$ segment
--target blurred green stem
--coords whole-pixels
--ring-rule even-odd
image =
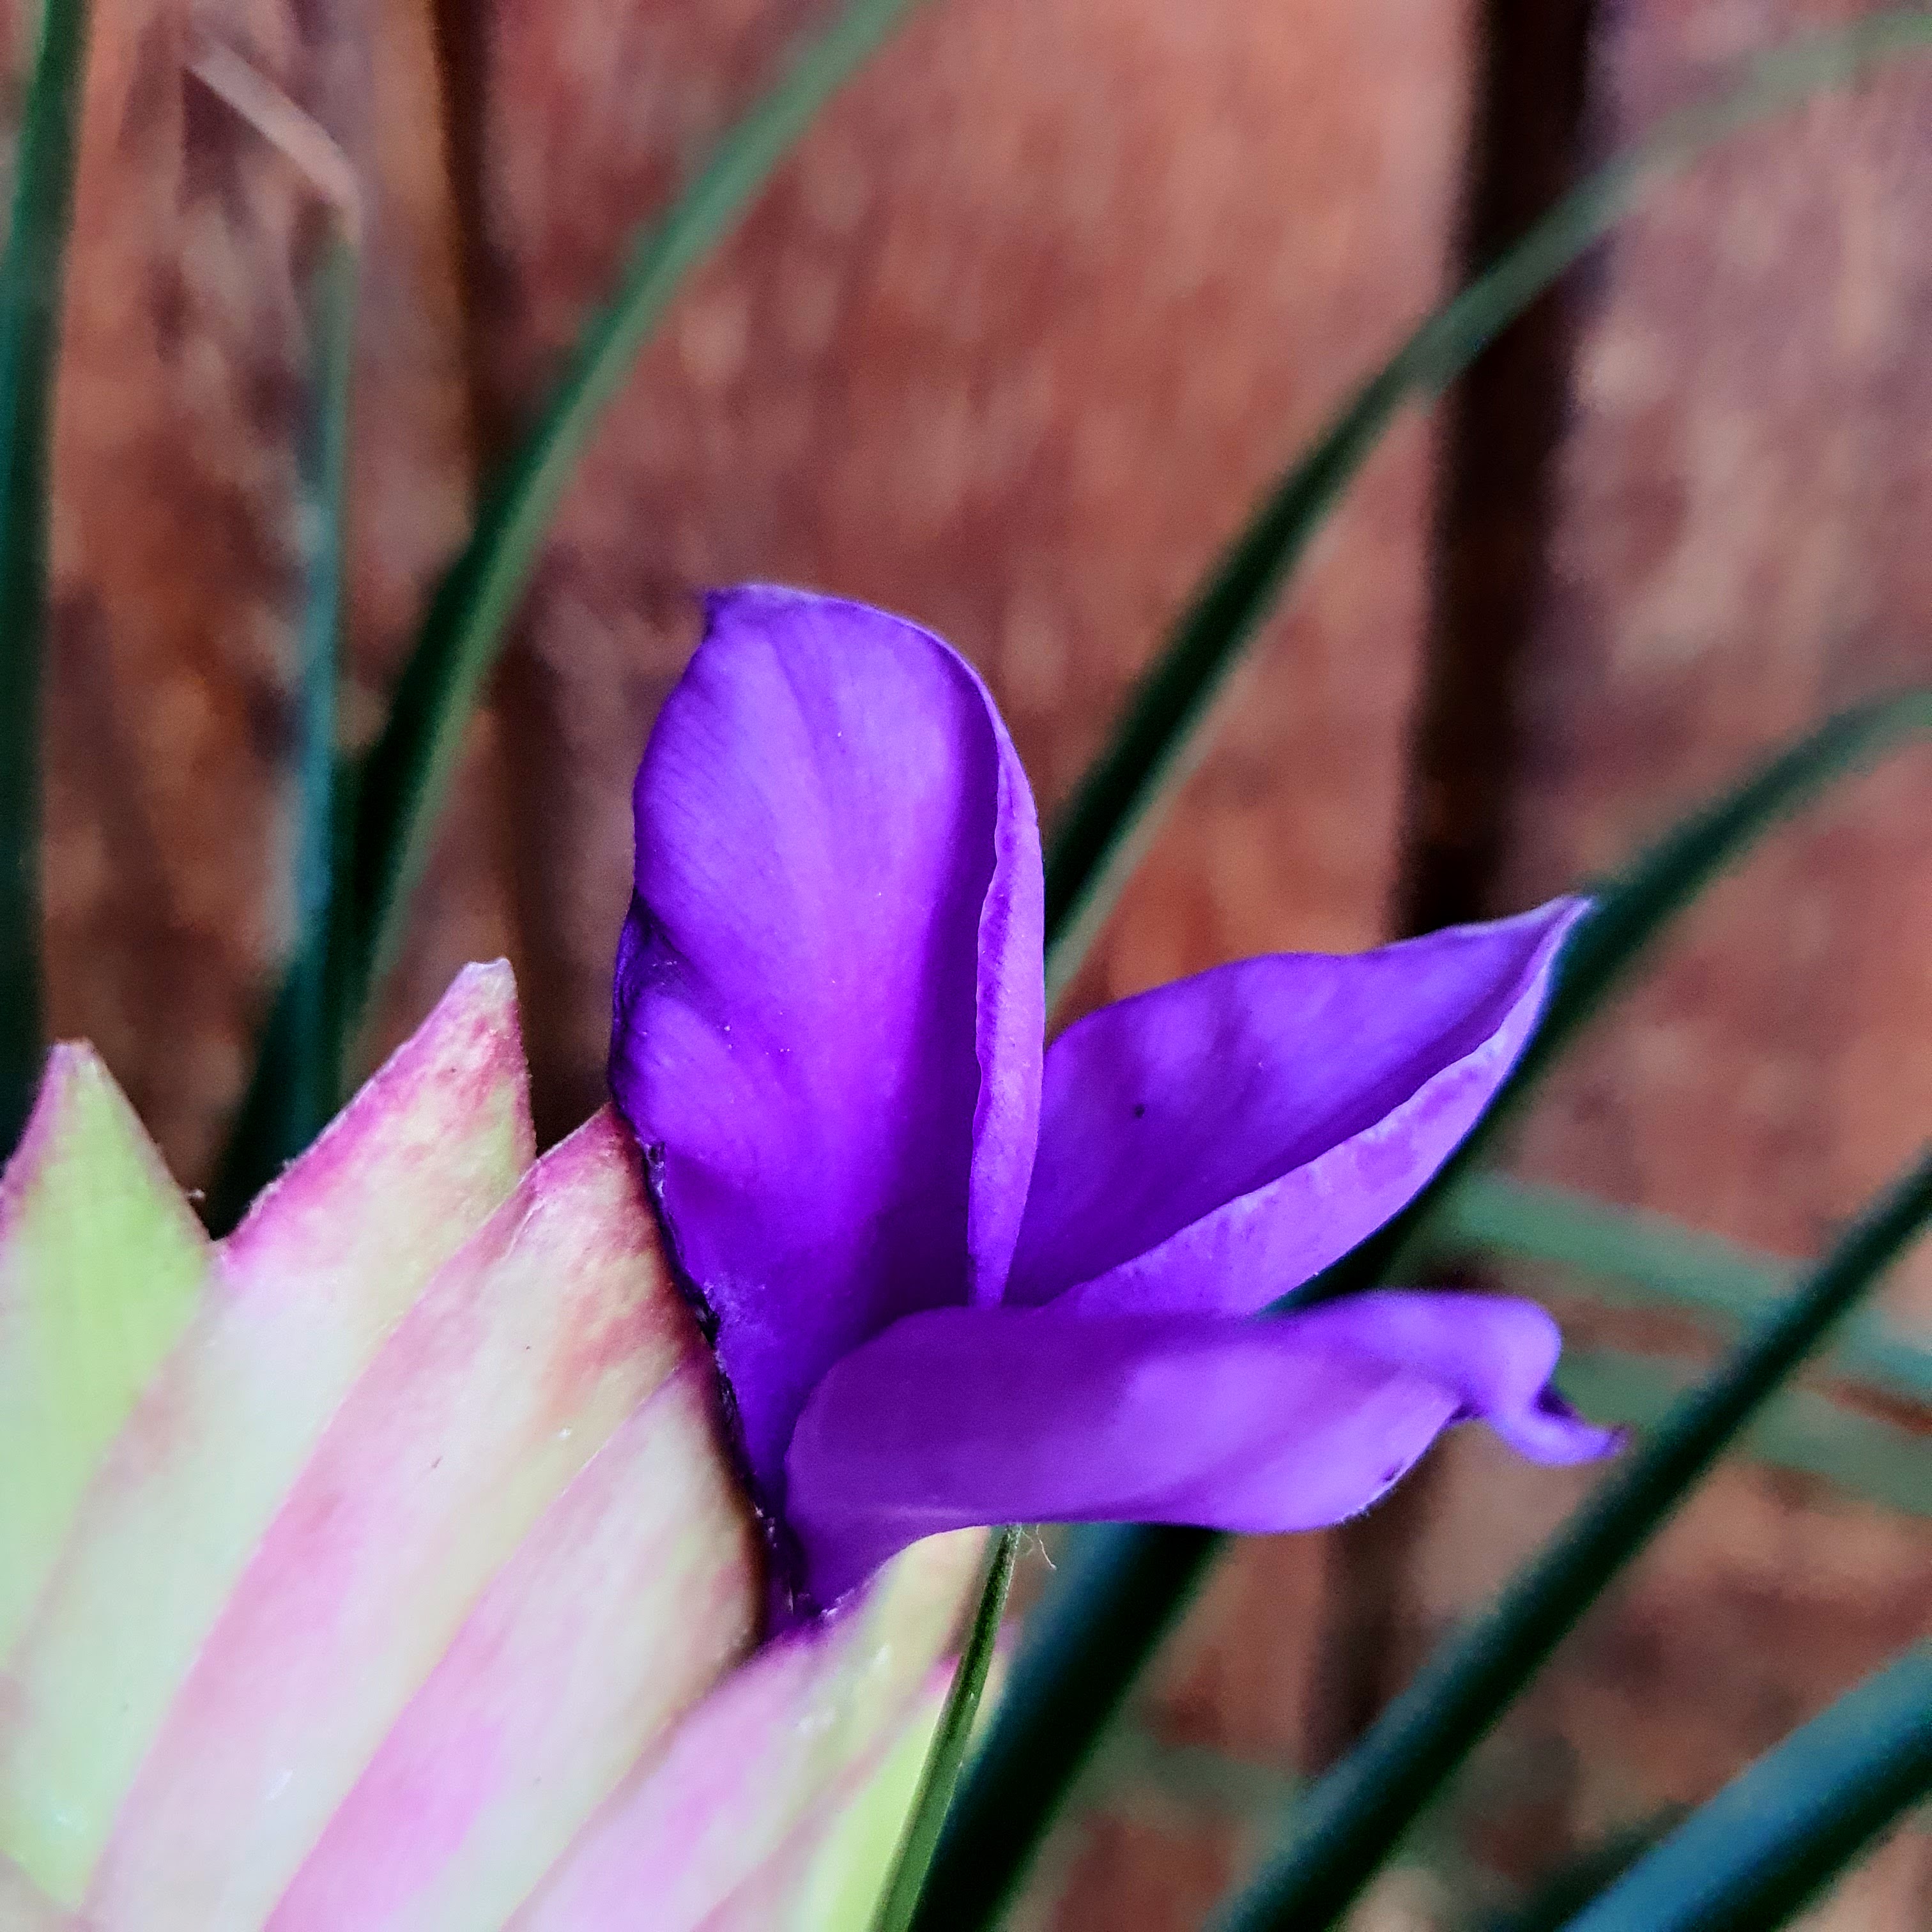
[[[996,1532],[988,1556],[987,1574],[886,1887],[873,1922],[872,1932],[904,1932],[915,1910],[954,1787],[965,1759],[997,1648],[1002,1616],[1015,1567],[1022,1532],[1010,1526]]]
[[[1790,1292],[1803,1273],[1802,1264],[1684,1226],[1666,1216],[1612,1205],[1574,1190],[1524,1182],[1496,1174],[1474,1174],[1449,1192],[1427,1226],[1425,1245],[1431,1261],[1450,1261],[1469,1253],[1558,1268],[1583,1276],[1592,1285],[1593,1298],[1659,1310],[1732,1328],[1759,1318],[1766,1306]],[[1932,1352],[1871,1315],[1846,1322],[1823,1366],[1861,1391],[1932,1408]]]
[[[1932,1447],[1924,1436],[1925,1418],[1900,1424],[1860,1412],[1808,1388],[1786,1388],[1763,1408],[1739,1440],[1738,1450],[1762,1466],[1794,1472],[1833,1484],[1850,1496],[1921,1518],[1932,1517]],[[1676,1402],[1696,1376],[1696,1365],[1682,1360],[1595,1346],[1566,1349],[1556,1377],[1558,1390],[1594,1422],[1623,1426],[1645,1436],[1668,1424]]]
[[[1906,1809],[1932,1794],[1932,1643],[1920,1642],[1884,1670],[1860,1684],[1762,1757],[1696,1811],[1568,1924],[1566,1932],[1770,1932],[1787,1924]]]
[[[316,196],[328,225],[309,286],[309,412],[302,459],[302,505],[307,559],[298,652],[292,883],[294,952],[265,1034],[263,1048],[221,1165],[209,1187],[205,1214],[218,1233],[234,1224],[256,1191],[315,1138],[340,1103],[348,1015],[342,983],[348,937],[341,874],[344,796],[337,736],[361,231],[361,190],[352,163],[327,130],[232,46],[208,40],[195,50],[190,73],[285,156]]]
[[[32,1106],[45,1044],[42,1007],[40,786],[42,673],[49,643],[48,544],[52,436],[65,257],[70,224],[89,27],[87,0],[45,0],[17,154],[10,226],[0,274],[0,1157],[11,1151]]]
[[[292,1059],[279,1088],[280,1112],[270,1157],[275,1166],[292,1158],[314,1138],[340,1106],[344,1048],[338,928],[333,914],[338,888],[337,712],[358,275],[356,242],[341,226],[332,226],[317,278],[316,333],[317,379],[306,487],[313,527],[302,632],[297,841],[294,872],[296,952],[290,979],[297,1010],[290,1034]]]

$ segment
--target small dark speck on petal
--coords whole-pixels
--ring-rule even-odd
[[[1147,1111],[1146,1102],[1138,1102],[1135,1104],[1132,1108],[1132,1116],[1136,1120],[1145,1117]]]

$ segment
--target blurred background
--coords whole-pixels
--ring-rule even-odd
[[[950,636],[992,680],[1050,819],[1196,582],[1268,483],[1423,313],[1587,166],[1766,46],[1856,8],[1712,0],[932,0],[824,116],[733,240],[688,284],[596,442],[490,694],[372,1051],[400,1036],[464,960],[508,954],[520,977],[541,1132],[560,1133],[601,1099],[611,949],[628,889],[628,779],[657,704],[694,639],[692,586],[754,576],[806,583],[895,607]],[[347,153],[365,194],[345,735],[367,744],[435,575],[626,248],[828,9],[794,0],[98,0],[58,412],[46,862],[51,1022],[94,1040],[190,1185],[208,1177],[286,950],[306,308],[322,217],[301,172],[184,70],[193,33],[224,39],[301,102]],[[1378,453],[1298,574],[1078,991],[1083,1005],[1259,950],[1338,949],[1526,905],[1612,866],[1764,749],[1844,701],[1932,674],[1932,68],[1905,64],[1740,138],[1655,197],[1430,416],[1411,416]],[[1519,1170],[1802,1257],[1923,1140],[1932,1110],[1932,760],[1912,754],[1849,790],[1721,888],[1554,1083],[1516,1145]],[[1884,1508],[1790,1467],[1727,1464],[1564,1652],[1360,1918],[1380,1932],[1488,1925],[1580,1850],[1698,1798],[1932,1622],[1932,1531],[1920,1506]],[[1328,1535],[1250,1540],[1218,1574],[1058,1837],[1020,1921],[1033,1932],[1190,1929],[1276,1830],[1295,1782],[1342,1751],[1460,1609],[1480,1600],[1574,1502],[1583,1477],[1525,1467],[1465,1436],[1374,1516]],[[1907,1830],[1846,1882],[1816,1922],[1872,1932],[1932,1928],[1932,1840]],[[1692,1362],[1709,1339],[1525,1273],[1589,1348]],[[1932,1331],[1932,1255],[1888,1291],[1898,1324]],[[32,22],[11,0],[14,114]],[[1894,1408],[1923,1454],[1932,1417]]]

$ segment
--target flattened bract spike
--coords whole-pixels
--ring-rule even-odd
[[[434,1278],[342,1402],[229,1595],[122,1807],[86,1901],[101,1932],[146,1932],[158,1903],[200,1932],[252,1932],[262,1924],[360,1774],[460,1636],[470,1610],[526,1540],[588,1461],[701,1346],[666,1273],[627,1136],[608,1109],[537,1162],[494,1215]],[[452,1854],[466,1786],[488,1768],[473,1752],[450,1766],[417,1820],[432,1850]],[[731,1628],[749,1630],[750,1566],[727,1528],[740,1585]],[[506,1670],[514,1669],[515,1630],[485,1640]],[[708,1682],[707,1651],[683,1670]],[[446,1722],[472,1714],[453,1697]]]
[[[65,1043],[52,1050],[29,1124],[0,1183],[0,1660],[12,1650],[68,1534],[90,1478],[140,1394],[190,1320],[213,1264],[213,1248],[116,1082],[90,1046]]]
[[[529,1904],[510,1922],[507,1932],[631,1932],[640,1894],[651,1897],[652,1932],[699,1932],[741,1895],[757,1896],[768,1863],[782,1857],[804,1865],[813,1830],[832,1830],[830,1794],[842,1789],[880,1814],[872,1820],[896,1843],[908,1793],[886,1778],[872,1790],[868,1778],[910,1724],[932,1722],[920,1700],[930,1671],[957,1638],[964,1601],[982,1567],[984,1537],[975,1531],[929,1540],[906,1552],[838,1614],[772,1644],[724,1683],[616,1790]]]
[[[0,1848],[56,1900],[77,1904],[134,1776],[227,1598],[334,1411],[428,1281],[506,1196],[532,1156],[525,1071],[510,969],[501,964],[466,969],[417,1034],[377,1072],[315,1144],[262,1195],[244,1224],[220,1246],[202,1301],[108,1450],[8,1661],[8,1695],[0,1701]],[[77,1194],[62,1212],[86,1220]]]

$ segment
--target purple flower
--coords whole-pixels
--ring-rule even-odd
[[[611,1082],[641,1147],[678,1267],[714,1340],[732,1432],[775,1552],[775,1603],[782,1617],[830,1605],[911,1540],[958,1526],[1034,1520],[1153,1520],[1270,1532],[1331,1524],[1373,1503],[1451,1423],[1478,1417],[1528,1457],[1565,1462],[1603,1454],[1611,1438],[1575,1418],[1549,1388],[1560,1340],[1550,1316],[1524,1301],[1456,1294],[1378,1292],[1264,1320],[1256,1315],[1346,1252],[1412,1198],[1474,1124],[1532,1033],[1578,900],[1348,958],[1280,954],[1232,964],[1096,1012],[1043,1047],[1041,853],[1030,787],[988,694],[971,668],[935,636],[865,606],[768,587],[714,594],[704,640],[664,708],[637,776],[635,892],[617,956]]]

